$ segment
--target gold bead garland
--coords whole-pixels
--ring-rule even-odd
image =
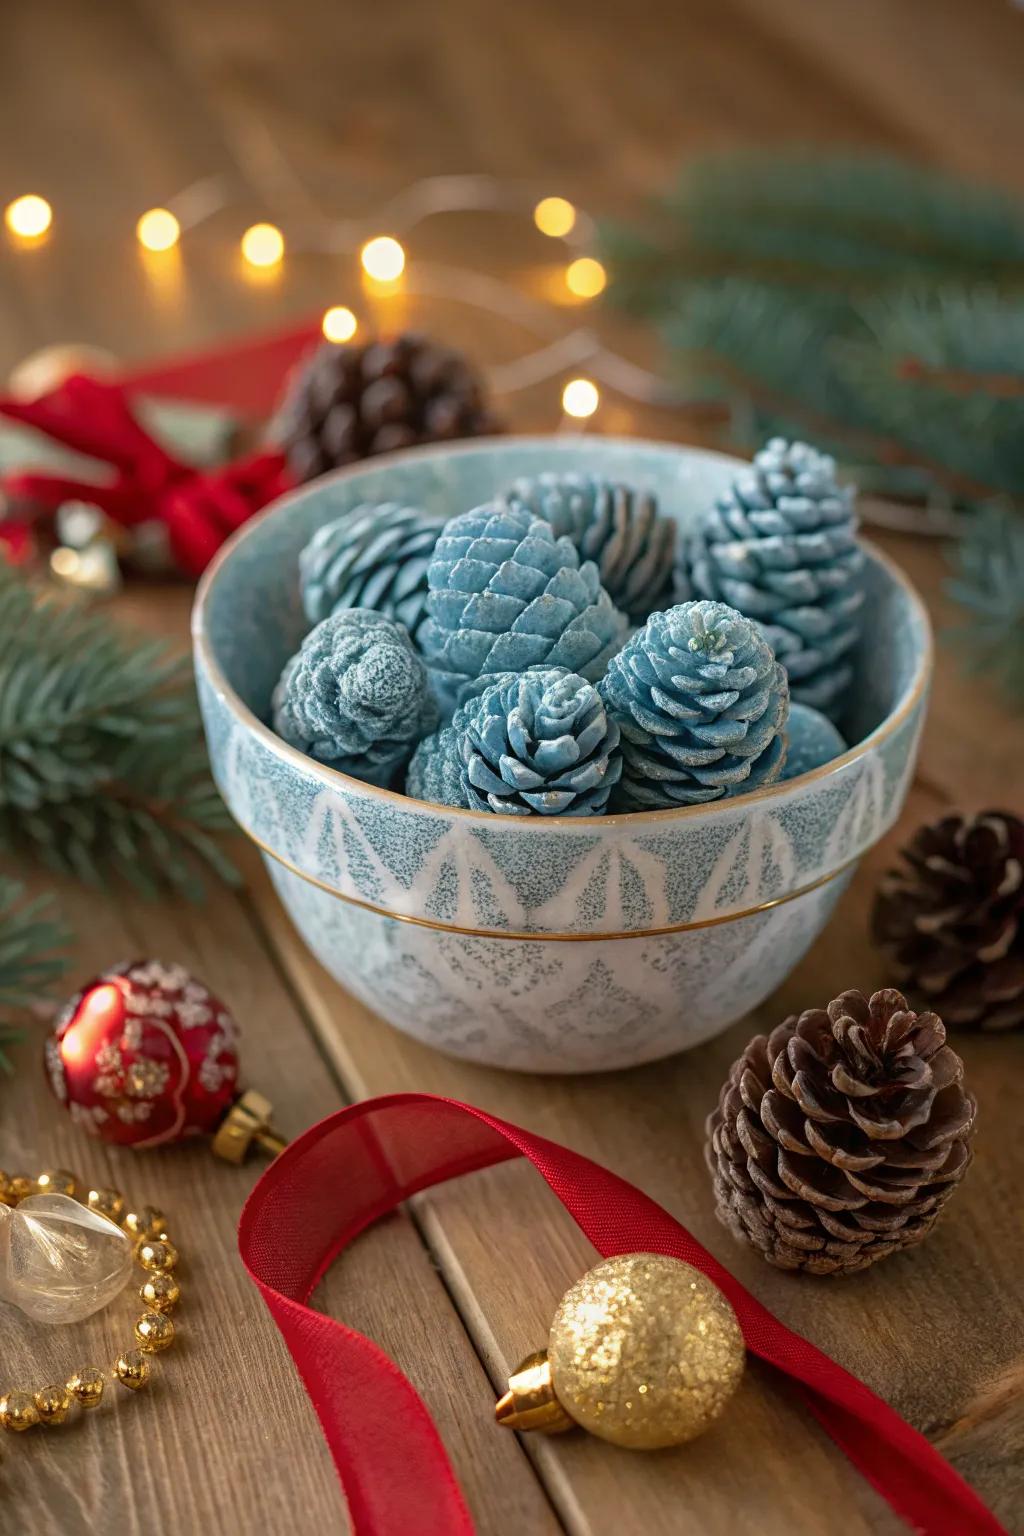
[[[151,1376],[151,1356],[170,1348],[177,1331],[169,1314],[181,1299],[181,1287],[173,1273],[179,1261],[178,1250],[170,1240],[165,1215],[151,1205],[128,1210],[120,1193],[110,1188],[84,1188],[68,1170],[45,1170],[36,1179],[0,1172],[0,1204],[12,1207],[30,1196],[49,1192],[69,1196],[118,1225],[135,1241],[134,1256],[143,1273],[143,1283],[138,1293],[146,1308],[134,1325],[135,1346],[116,1357],[109,1374],[92,1364],[76,1370],[64,1384],[45,1385],[35,1392],[13,1389],[0,1394],[0,1428],[19,1434],[38,1425],[55,1426],[64,1423],[75,1405],[88,1411],[100,1405],[108,1376],[133,1392],[145,1388]]]

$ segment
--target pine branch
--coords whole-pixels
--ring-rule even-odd
[[[742,153],[699,160],[637,226],[605,230],[605,252],[612,276],[609,299],[655,320],[666,342],[673,368],[687,392],[730,401],[748,433],[746,448],[768,432],[812,436],[838,456],[896,472],[876,480],[874,488],[904,497],[916,478],[922,496],[936,503],[974,504],[1002,494],[1024,500],[1024,308],[1024,209],[1003,195],[891,160],[792,153]]]
[[[650,279],[740,274],[776,283],[789,278],[841,295],[884,290],[890,284],[904,285],[909,276],[935,286],[977,279],[1018,290],[1024,282],[1024,211],[1005,194],[891,158],[850,154],[821,155],[805,148],[777,151],[736,151],[704,157],[687,165],[674,188],[648,203],[639,226],[607,225],[601,233],[617,276],[627,279],[618,297],[638,298],[643,309]]]
[[[954,551],[955,577],[949,584],[950,594],[967,609],[967,622],[955,634],[957,641],[964,649],[970,670],[992,676],[1002,687],[1007,700],[1018,709],[1024,708],[1024,518],[1004,505],[993,505],[979,510]]]
[[[234,884],[239,878],[212,835],[232,824],[210,778],[189,667],[159,642],[142,642],[95,613],[39,594],[9,571],[0,571],[0,848],[38,857],[47,865],[98,885],[111,877],[123,878],[148,895],[170,890],[200,900],[207,870]]]
[[[55,915],[52,899],[45,896],[26,901],[23,885],[0,875],[0,1009],[5,1017],[0,1017],[0,1070],[9,1072],[11,1066],[3,1048],[20,1038],[20,1031],[5,1015],[26,1011],[39,1003],[51,985],[65,970],[68,961],[60,951],[68,942],[69,933]]]

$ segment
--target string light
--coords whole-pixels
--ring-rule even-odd
[[[562,395],[562,407],[565,414],[577,419],[587,419],[595,413],[600,402],[600,395],[597,386],[590,380],[582,377],[571,380],[565,385]]]
[[[510,395],[585,367],[602,386],[643,403],[704,410],[658,376],[603,346],[597,335],[585,326],[553,339],[551,304],[497,276],[418,261],[406,284],[410,295],[453,300],[504,318],[545,339],[539,348],[488,369],[490,385],[496,395]],[[332,256],[358,252],[367,277],[386,285],[406,271],[406,253],[397,238],[379,235],[361,244],[369,222],[406,232],[425,218],[468,209],[523,213],[523,193],[490,176],[475,175],[427,177],[411,184],[368,219],[317,216],[303,227],[300,250]],[[183,228],[191,232],[234,202],[230,185],[225,177],[211,176],[191,184],[170,199],[171,208],[153,208],[138,221],[135,234],[145,249],[169,249],[151,241],[174,230],[178,243]],[[532,208],[536,227],[552,237],[571,232],[576,242],[591,238],[595,225],[587,212],[558,197],[546,197]],[[285,240],[280,228],[260,222],[244,232],[241,249],[252,280],[269,275],[285,254]],[[31,239],[49,229],[53,212],[43,198],[31,195],[17,199],[4,212],[11,233]],[[603,290],[608,278],[600,262],[585,257],[571,263],[562,276],[561,296],[591,297]],[[564,415],[584,421],[599,408],[598,384],[587,378],[572,378],[562,392]],[[337,343],[349,340],[360,327],[355,314],[345,306],[331,306],[320,319],[324,336]],[[275,192],[272,187],[265,197],[269,205]],[[164,263],[157,263],[153,272],[164,272]]]
[[[43,197],[33,194],[27,194],[17,198],[7,205],[4,215],[6,225],[10,232],[24,239],[35,239],[46,233],[52,222],[52,210],[50,204]]]
[[[175,215],[165,208],[154,208],[149,210],[140,217],[136,226],[136,234],[139,242],[147,251],[160,252],[171,249],[179,240],[181,231],[179,222]]]
[[[347,306],[332,306],[325,312],[322,322],[323,334],[328,341],[335,343],[343,343],[348,341],[355,335],[358,324],[356,315]]]
[[[566,270],[565,277],[566,286],[574,296],[585,299],[596,297],[603,291],[607,283],[607,276],[604,266],[593,257],[580,257],[571,262]]]
[[[368,241],[362,248],[360,255],[361,264],[368,276],[377,281],[388,282],[397,279],[405,269],[406,257],[403,248],[397,240],[389,236],[378,236]]]
[[[274,266],[282,259],[285,247],[283,235],[277,227],[268,223],[257,223],[248,228],[242,237],[241,248],[244,259],[252,266],[262,268]]]
[[[576,210],[572,203],[562,197],[550,196],[538,201],[533,214],[534,222],[538,230],[545,235],[554,238],[563,237],[571,232],[576,222]]]

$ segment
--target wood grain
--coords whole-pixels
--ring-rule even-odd
[[[161,355],[346,301],[384,326],[414,322],[498,364],[536,343],[529,327],[447,298],[409,293],[374,303],[360,293],[353,261],[295,255],[261,282],[242,274],[233,243],[251,218],[272,216],[290,232],[312,213],[364,213],[419,175],[483,169],[621,213],[669,174],[682,155],[722,144],[793,140],[887,147],[1020,188],[1024,106],[1018,86],[1024,17],[1004,0],[866,0],[856,8],[829,0],[635,0],[628,11],[583,0],[526,0],[482,12],[477,0],[399,1],[372,11],[332,0],[293,0],[287,9],[246,0],[109,0],[84,12],[77,0],[38,0],[4,15],[4,90],[0,95],[0,201],[31,188],[54,200],[54,236],[36,252],[0,247],[0,370],[46,342],[93,341],[126,358]],[[126,952],[181,959],[229,1001],[244,1024],[248,1076],[275,1093],[283,1127],[293,1132],[351,1096],[414,1087],[466,1098],[599,1158],[648,1190],[721,1256],[777,1312],[862,1376],[940,1444],[1013,1530],[1024,1530],[1024,1352],[1019,1321],[1024,1244],[1018,1212],[1024,1157],[1017,1128],[1024,1039],[968,1039],[961,1044],[983,1110],[979,1158],[929,1244],[846,1283],[782,1276],[732,1244],[714,1220],[702,1154],[703,1122],[727,1067],[752,1031],[854,983],[868,988],[885,977],[865,932],[873,883],[909,826],[949,805],[1005,801],[1019,784],[1024,726],[957,668],[955,639],[945,639],[919,773],[902,824],[863,865],[826,934],[774,998],[721,1038],[673,1061],[604,1078],[542,1079],[478,1069],[440,1058],[381,1024],[323,975],[283,917],[254,855],[243,855],[250,887],[242,899],[219,895],[205,914],[58,888],[78,935],[75,982]],[[900,1529],[885,1507],[768,1372],[752,1367],[730,1418],[691,1449],[641,1458],[580,1438],[518,1442],[490,1424],[491,1397],[511,1363],[542,1340],[556,1300],[593,1254],[535,1174],[514,1164],[432,1193],[367,1236],[326,1279],[317,1302],[382,1343],[411,1377],[435,1414],[482,1533],[847,1535]],[[0,1090],[0,1166],[67,1163],[169,1209],[188,1259],[182,1341],[151,1397],[117,1403],[64,1434],[36,1434],[5,1448],[0,1470],[0,1530],[167,1534],[342,1528],[343,1504],[312,1410],[234,1254],[234,1221],[254,1173],[217,1167],[199,1148],[137,1161],[85,1143],[49,1100],[29,1046]],[[552,249],[519,220],[462,216],[421,226],[410,242],[414,271],[460,266],[509,276],[529,294],[550,292]],[[81,1330],[35,1330],[3,1313],[0,1377],[21,1380],[63,1373],[70,1352],[109,1356],[131,1327],[128,1301]],[[223,177],[232,202],[169,261],[145,263],[130,236],[138,212],[208,174]],[[128,589],[116,606],[126,622],[185,641],[188,592],[158,585]],[[942,595],[942,556],[934,545],[887,533],[880,541],[922,588],[943,633],[956,617]],[[691,438],[687,419],[608,398],[600,422],[605,430]],[[517,396],[508,413],[521,429],[551,427],[559,381]],[[604,316],[608,337],[642,362],[654,359],[651,340]],[[578,317],[552,309],[545,334],[558,335]]]

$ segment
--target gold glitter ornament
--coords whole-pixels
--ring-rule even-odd
[[[563,1297],[552,1324],[547,1355],[550,1374],[549,1416],[544,1416],[537,1392],[538,1375],[534,1368],[530,1401],[522,1395],[523,1372],[517,1373],[495,1411],[499,1423],[518,1429],[534,1427],[550,1431],[565,1427],[564,1414],[596,1436],[630,1449],[653,1449],[682,1444],[701,1434],[724,1410],[741,1380],[745,1359],[744,1338],[731,1304],[713,1283],[692,1266],[664,1255],[640,1253],[606,1259],[578,1280]]]

